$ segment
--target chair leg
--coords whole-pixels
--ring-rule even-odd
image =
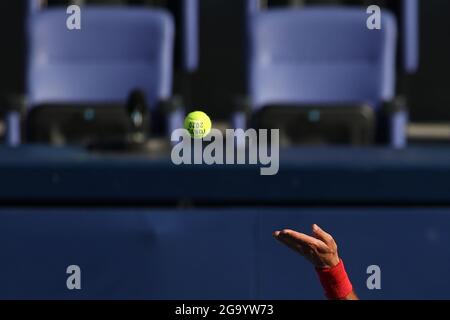
[[[402,111],[394,113],[390,120],[390,139],[391,147],[398,149],[404,149],[407,145],[407,127],[409,116],[408,111]]]

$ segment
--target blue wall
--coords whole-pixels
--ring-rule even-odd
[[[112,209],[14,208],[0,210],[0,298],[45,298],[70,299],[74,298],[210,299],[322,299],[322,292],[312,267],[299,256],[280,245],[271,236],[272,230],[287,227],[308,231],[312,223],[318,223],[333,234],[339,243],[340,251],[357,292],[364,299],[450,299],[450,276],[444,276],[450,268],[450,233],[450,209],[352,208],[275,208],[188,209]],[[82,290],[70,292],[66,287],[66,267],[73,264],[80,265],[82,272]],[[380,265],[382,274],[382,290],[370,292],[366,287],[366,267],[373,264]]]

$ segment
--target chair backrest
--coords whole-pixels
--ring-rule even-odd
[[[131,90],[139,89],[144,92],[150,106],[154,106],[159,101],[170,97],[172,86],[174,27],[171,15],[162,10],[113,7],[103,7],[85,6],[81,12],[81,30],[69,30],[66,25],[68,15],[65,8],[55,8],[36,11],[30,15],[29,32],[28,96],[30,107],[43,103],[120,103],[125,102]]]
[[[249,65],[248,82],[251,103],[254,109],[269,104],[325,104],[366,103],[376,107],[383,101],[392,100],[395,90],[395,67],[397,28],[394,16],[385,10],[382,15],[382,29],[370,31],[367,27],[367,12],[361,8],[317,7],[298,9],[277,9],[261,11],[250,15],[248,61]]]
[[[393,9],[397,16],[397,17],[401,19],[401,45],[402,51],[400,64],[404,72],[411,74],[416,72],[419,67],[420,61],[420,5],[419,0],[402,0],[398,3],[381,0],[379,1],[372,1],[373,4],[388,5],[388,8]],[[262,0],[246,0],[246,11],[247,15],[255,13],[261,10],[263,5]],[[366,5],[371,2],[365,0],[361,0],[360,3]],[[322,3],[324,1],[317,1],[318,3]],[[286,0],[281,2],[287,2]],[[266,7],[268,2],[266,1]]]

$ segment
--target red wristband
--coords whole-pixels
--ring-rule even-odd
[[[344,264],[341,259],[340,262],[335,266],[331,268],[316,268],[316,270],[323,288],[324,288],[325,294],[328,299],[342,299],[348,296],[353,290],[352,285],[349,279],[345,270]]]

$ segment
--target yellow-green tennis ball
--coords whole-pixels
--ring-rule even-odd
[[[185,129],[189,132],[192,137],[196,139],[200,139],[204,137],[210,133],[212,125],[211,121],[207,114],[203,112],[199,111],[195,111],[188,114],[185,119],[184,123]]]

